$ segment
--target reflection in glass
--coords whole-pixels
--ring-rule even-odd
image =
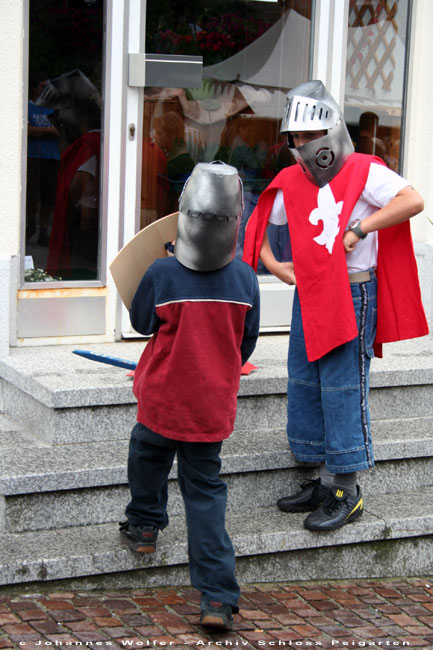
[[[147,3],[147,18],[146,51],[150,53],[203,55],[203,80],[201,88],[144,88],[143,148],[141,202],[141,226],[178,209],[178,197],[184,181],[196,163],[221,160],[237,167],[244,184],[245,206],[239,238],[237,255],[242,256],[245,225],[263,190],[282,168],[294,163],[286,144],[279,132],[287,90],[308,79],[311,8],[311,0],[287,0],[277,3],[243,0],[217,0],[212,3],[196,0]],[[270,235],[275,254],[281,260],[291,259],[287,226],[273,226]]]
[[[404,77],[407,52],[406,43],[409,4],[408,0],[398,0],[393,3],[385,3],[380,0],[354,0],[350,4],[346,76],[345,117],[356,151],[375,155],[381,158],[392,169],[398,172],[400,168],[401,150],[402,114],[404,94]]]
[[[90,4],[82,0],[65,1],[45,0],[30,0],[30,11],[28,141],[26,225],[26,281],[57,280],[92,280],[97,278],[99,227],[99,197],[101,118],[102,0],[97,0]]]

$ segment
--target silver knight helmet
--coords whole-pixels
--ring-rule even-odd
[[[190,177],[186,182],[179,200],[179,212],[177,234],[174,253],[181,264],[195,271],[212,271],[222,268],[232,261],[235,255],[236,245],[243,208],[243,198],[242,185],[236,168],[223,163],[214,162],[212,163],[200,163],[195,166]]]
[[[314,80],[303,83],[290,91],[286,97],[286,102],[280,133],[287,133],[289,149],[307,176],[315,185],[322,187],[332,180],[340,170],[354,150],[352,142],[345,123],[341,109],[326,89],[321,81]],[[303,131],[327,131],[323,136],[296,148],[290,133]]]

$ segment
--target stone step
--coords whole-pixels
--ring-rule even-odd
[[[3,407],[4,412],[20,422],[43,440],[59,444],[64,444],[126,439],[135,420],[136,410],[131,379],[127,377],[124,370],[90,361],[72,353],[73,346],[55,346],[42,348],[15,348],[9,357],[0,361]],[[373,419],[386,419],[398,417],[433,417],[433,338],[425,337],[421,339],[386,345],[384,360],[374,359],[372,364],[370,405]],[[235,429],[270,428],[283,427],[285,422],[287,373],[286,363],[288,336],[261,336],[251,361],[259,368],[250,375],[241,378]],[[95,352],[136,360],[144,347],[144,342],[112,343],[85,346]]]
[[[0,495],[14,495],[116,485],[126,483],[126,466],[128,450],[128,441],[124,440],[64,445],[50,445],[33,440],[21,430],[19,447],[12,444],[0,445]],[[286,443],[286,435],[284,429],[264,429],[260,430],[236,432],[224,441],[222,452],[223,465],[221,470],[224,474],[292,468],[298,467]],[[373,421],[372,432],[376,460],[402,459],[431,456],[433,447],[433,418],[422,417]],[[176,477],[176,462],[170,477]]]
[[[227,527],[233,541],[238,560],[238,576],[243,581],[293,580],[374,577],[378,575],[418,575],[430,572],[433,547],[433,513],[430,505],[433,498],[433,487],[408,493],[369,496],[363,518],[337,531],[326,533],[314,533],[303,529],[304,515],[287,514],[268,507],[228,513]],[[137,577],[141,587],[148,586],[187,583],[187,544],[184,517],[173,517],[169,527],[161,533],[157,551],[154,555],[140,556],[132,553],[120,543],[116,525],[105,524],[17,534],[0,534],[0,585],[8,585],[32,582],[81,579],[81,584],[92,577],[114,574],[117,587],[126,586]]]
[[[4,495],[3,506],[0,510],[0,530],[16,532],[120,521],[129,500],[126,465],[128,449],[126,441],[110,441],[106,443],[94,443],[54,446],[21,446],[18,454],[16,449],[5,449],[0,460],[0,494]],[[279,497],[297,490],[300,482],[316,474],[315,470],[300,470],[285,442],[285,432],[281,430],[235,432],[224,444],[222,452],[222,473],[229,489],[228,509],[274,506]],[[415,418],[411,419],[374,422],[373,435],[377,464],[373,470],[359,476],[366,494],[390,491],[412,490],[433,484],[431,473],[431,458],[433,454],[433,418]],[[169,488],[169,515],[173,516],[183,512],[183,505],[176,481],[177,472],[175,464],[170,475]]]
[[[8,383],[4,383],[3,388],[4,412],[19,421],[42,441],[57,444],[73,444],[77,443],[128,439],[131,429],[136,417],[136,405],[129,387],[130,403],[97,404],[76,406],[47,406]],[[433,417],[433,384],[412,386],[372,387],[369,400],[372,420],[378,420],[396,418]],[[285,426],[286,416],[286,392],[266,394],[260,394],[261,386],[241,383],[235,429],[239,431],[255,428],[279,428]],[[247,394],[252,388],[253,394]]]

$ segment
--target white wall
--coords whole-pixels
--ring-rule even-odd
[[[427,217],[433,220],[433,93],[432,74],[433,52],[433,2],[429,0],[414,0],[413,5],[412,32],[410,47],[411,56],[409,70],[409,80],[407,92],[408,101],[406,123],[405,152],[405,163],[403,174],[423,196],[425,203],[424,212],[411,220],[412,231],[417,257],[423,301],[430,327],[433,332],[433,225],[428,221]]]
[[[425,209],[423,214],[416,217],[412,220],[412,232],[415,240],[433,244],[433,226],[428,222],[426,215],[433,219],[433,99],[432,69],[433,59],[433,2],[429,0],[414,0],[413,5],[413,13],[412,34],[410,46],[411,56],[409,71],[409,80],[407,93],[408,101],[408,108],[406,120],[405,161],[404,176],[409,179],[424,198],[425,204]]]
[[[10,285],[15,279],[14,274],[11,270],[12,259],[18,255],[19,247],[21,213],[22,145],[23,123],[23,42],[24,35],[23,22],[23,3],[16,0],[0,0],[0,85],[1,91],[0,114],[0,123],[2,127],[0,167],[0,297],[0,356],[7,355],[9,346],[9,320],[8,315],[15,307],[11,305]]]

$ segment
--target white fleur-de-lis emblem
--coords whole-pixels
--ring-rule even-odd
[[[323,229],[321,234],[314,238],[314,241],[320,245],[325,246],[329,253],[332,254],[334,243],[337,235],[340,229],[339,222],[339,218],[343,205],[343,201],[336,202],[329,184],[319,189],[317,200],[319,206],[312,210],[309,217],[309,221],[314,225],[318,225],[319,221],[323,221]]]

